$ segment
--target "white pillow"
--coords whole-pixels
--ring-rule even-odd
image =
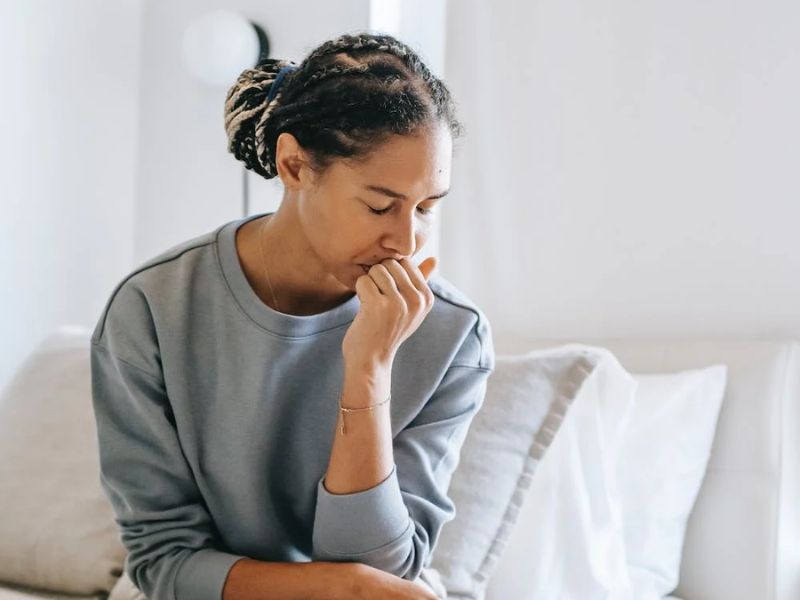
[[[536,472],[516,524],[507,541],[504,555],[487,587],[488,597],[519,600],[602,599],[633,600],[628,573],[615,470],[623,434],[633,409],[636,382],[608,349],[571,344],[561,348],[567,349],[582,347],[602,355],[603,359],[582,387],[570,406],[556,435]]]
[[[575,399],[532,484],[516,526],[508,540],[505,554],[487,588],[490,598],[553,600],[564,598],[661,599],[674,590],[678,581],[682,547],[689,516],[705,473],[724,392],[728,369],[723,365],[665,374],[630,374],[615,360],[603,362],[606,381],[590,382]]]
[[[664,374],[634,374],[638,387],[631,425],[625,434],[617,470],[617,482],[623,515],[625,542],[631,579],[637,600],[661,599],[677,588],[682,549],[689,517],[706,471],[727,380],[727,365],[715,365],[709,367]]]
[[[438,571],[449,600],[480,600],[516,521],[519,510],[531,482],[536,480],[541,459],[545,455],[571,404],[602,359],[594,349],[558,347],[522,355],[497,356],[495,369],[488,379],[484,404],[473,420],[461,449],[459,462],[449,485],[448,494],[457,509],[454,519],[444,525],[432,558],[432,569]],[[517,599],[514,595],[501,597]]]

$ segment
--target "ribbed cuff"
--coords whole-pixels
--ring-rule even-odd
[[[220,551],[209,548],[204,548],[193,553],[180,564],[175,581],[175,600],[222,600],[222,592],[229,572],[234,563],[245,556]]]
[[[313,535],[313,542],[316,550],[327,555],[337,556],[350,556],[368,553],[397,539],[405,533],[413,524],[403,499],[394,465],[390,475],[380,483],[369,489],[349,494],[333,494],[326,490],[323,483],[324,475],[319,481]]]

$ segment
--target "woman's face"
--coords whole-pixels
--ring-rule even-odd
[[[342,160],[334,161],[321,179],[312,184],[308,173],[299,176],[297,192],[299,221],[309,244],[322,263],[322,270],[333,276],[350,290],[355,290],[355,282],[365,271],[362,265],[370,266],[388,258],[399,260],[413,257],[427,241],[441,200],[434,198],[447,192],[450,185],[452,140],[448,127],[442,126],[418,136],[393,136],[366,160],[353,163]]]

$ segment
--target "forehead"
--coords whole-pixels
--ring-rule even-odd
[[[452,153],[452,139],[448,129],[441,129],[418,135],[396,135],[392,136],[367,157],[360,161],[352,163],[347,160],[343,165],[350,171],[346,174],[356,185],[369,184],[382,185],[404,193],[426,195],[446,189],[450,184]]]

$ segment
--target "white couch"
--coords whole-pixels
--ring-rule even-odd
[[[728,382],[708,470],[689,522],[676,598],[688,600],[800,600],[800,343],[788,341],[651,341],[579,340],[611,349],[629,371],[642,373],[671,371],[719,363],[728,364]],[[129,600],[135,593],[122,571],[125,552],[118,538],[111,510],[99,489],[94,423],[91,411],[87,332],[68,328],[55,333],[26,361],[0,398],[0,574],[0,600],[59,598]],[[507,354],[562,344],[564,340],[503,340],[495,345],[498,351]],[[499,561],[499,572],[521,581],[526,571],[525,558],[509,548]],[[489,585],[487,600],[515,600],[493,596]]]
[[[706,474],[689,521],[682,554],[679,585],[673,594],[683,600],[800,600],[800,342],[787,340],[717,341],[582,339],[582,343],[605,347],[612,351],[628,371],[638,373],[670,372],[722,363],[728,365],[728,381]],[[495,341],[497,353],[511,354],[558,345],[564,340],[503,339]],[[509,547],[500,559],[497,574],[524,577],[526,558]],[[487,591],[487,600],[507,600],[492,595],[491,581]],[[503,588],[508,593],[507,581]]]

